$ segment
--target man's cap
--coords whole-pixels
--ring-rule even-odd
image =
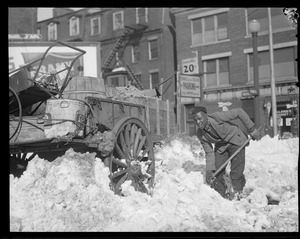
[[[194,107],[194,109],[192,111],[193,114],[197,114],[199,112],[203,112],[207,114],[207,110],[206,107],[202,106],[196,106],[198,107]]]

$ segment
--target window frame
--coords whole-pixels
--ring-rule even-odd
[[[222,14],[226,14],[227,20],[228,18],[228,9],[224,9],[222,10],[217,10],[203,13],[199,14],[195,14],[188,17],[191,21],[191,36],[192,46],[199,45],[204,45],[215,44],[221,42],[228,41],[230,40],[228,34],[228,19],[227,22],[226,27],[227,37],[223,39],[218,39],[219,32],[218,15]],[[214,37],[214,41],[205,41],[205,31],[206,33],[205,25],[206,21],[204,19],[212,17],[213,17],[213,21],[214,27],[213,25]],[[201,24],[201,33],[194,33],[194,21],[197,21],[195,20],[200,20]],[[193,36],[197,34],[201,34],[201,41],[196,43]]]
[[[149,85],[150,89],[156,89],[154,88],[153,87],[152,80],[152,76],[153,74],[157,74],[158,76],[158,85],[160,83],[159,72],[159,70],[152,70],[150,72],[149,70],[149,75],[150,77],[149,78],[150,82],[149,80]]]
[[[113,30],[117,30],[125,28],[124,27],[124,11],[116,11],[118,12],[114,12],[113,15]],[[118,26],[116,26],[116,21],[115,23],[116,17],[116,15],[120,14],[121,14],[121,23],[122,23],[120,27]]]
[[[53,22],[50,22],[48,25],[48,29],[47,29],[48,31],[48,35],[47,33],[48,37],[48,41],[53,41],[57,40],[57,23]],[[52,28],[53,31],[54,29],[54,38],[53,40],[50,36],[50,31],[52,29],[49,28]]]
[[[90,22],[91,36],[93,36],[101,34],[101,17],[99,16],[97,17],[92,18],[91,17]],[[93,24],[94,20],[97,20],[98,22],[98,33],[94,33],[94,28]]]
[[[159,59],[158,39],[156,38],[154,39],[148,39],[148,48],[149,60],[152,61],[150,60],[155,60]],[[153,58],[151,48],[151,42],[154,42],[155,41],[157,45],[157,57],[155,58]]]
[[[72,16],[69,20],[69,34],[71,37],[76,36],[80,34],[80,30],[79,17],[75,16]],[[78,28],[76,33],[74,35],[73,32],[73,25],[76,25],[77,23]]]
[[[252,51],[248,49],[243,52],[247,54],[247,84],[253,84],[254,82],[254,77],[251,81],[251,72],[250,70],[251,68],[253,73],[253,67],[254,66],[250,67],[250,54],[254,55],[253,54],[253,48]],[[273,47],[274,53],[277,49],[278,50],[286,48],[292,48],[293,50],[293,54],[297,54],[297,49],[296,51],[297,45],[295,45],[291,42],[290,44],[275,44]],[[294,75],[286,76],[276,76],[274,71],[274,75],[275,81],[279,81],[283,79],[289,79],[298,78],[297,65],[295,60],[294,63]],[[263,46],[258,48],[258,54],[264,52],[269,52],[270,50],[268,46]],[[264,78],[260,79],[259,77],[259,82],[262,83],[269,82],[270,78]],[[275,57],[275,52],[274,55]],[[275,63],[275,58],[274,61]],[[258,67],[260,66],[259,64]]]
[[[138,14],[138,10],[142,8],[136,8],[136,24],[139,24],[140,22],[140,18]],[[145,16],[144,17],[145,23],[148,23],[148,8],[144,8],[145,10]]]
[[[140,45],[138,44],[136,45],[131,45],[131,59],[133,64],[138,63],[139,60],[140,62],[140,53],[141,55],[140,49]],[[139,51],[138,49],[138,52],[135,51],[135,47],[138,47]],[[138,57],[137,59],[136,54],[137,53],[138,53]]]
[[[208,78],[207,75],[209,74],[204,74],[204,88],[210,88],[223,87],[230,86],[231,85],[230,80],[230,56],[232,55],[227,55],[223,56],[220,56],[216,58],[212,58],[208,57],[204,60],[202,60],[203,62],[203,68],[204,72],[208,72],[207,69],[207,61],[213,60],[214,62],[215,60],[216,68],[216,79],[217,83],[216,85],[208,86],[207,85]],[[222,58],[227,58],[228,60],[228,83],[224,84],[220,84],[220,59],[224,59]]]

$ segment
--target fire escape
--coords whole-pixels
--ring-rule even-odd
[[[125,48],[128,42],[130,37],[131,37],[130,34],[138,32],[145,30],[148,26],[141,24],[133,24],[129,26],[124,26],[125,28],[121,35],[117,37],[110,52],[103,65],[103,69],[106,73],[112,70],[113,66],[116,61],[116,53],[119,51],[124,51]],[[143,90],[143,88],[139,79],[135,74],[129,65],[125,63],[124,66],[128,74],[128,79],[131,83],[134,86],[141,90]]]

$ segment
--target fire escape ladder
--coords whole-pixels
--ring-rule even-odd
[[[121,36],[118,37],[113,47],[105,61],[104,66],[104,68],[108,68],[112,61],[115,56],[115,54],[118,50],[120,48],[125,46],[124,42],[130,30],[131,29],[126,28]]]
[[[143,90],[143,86],[141,84],[140,80],[138,78],[133,72],[129,65],[126,64],[125,67],[126,65],[126,69],[129,75],[130,80],[132,85],[139,89],[139,90]]]

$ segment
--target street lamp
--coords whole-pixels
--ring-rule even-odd
[[[249,24],[249,29],[252,34],[253,46],[253,68],[254,88],[255,92],[254,97],[254,122],[256,127],[259,127],[260,125],[260,106],[259,87],[259,81],[258,66],[258,62],[257,43],[257,36],[260,29],[260,24],[257,20],[253,19]]]

